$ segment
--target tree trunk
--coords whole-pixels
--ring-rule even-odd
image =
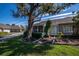
[[[31,41],[32,34],[33,26],[33,20],[32,16],[30,16],[28,22],[28,28],[27,32],[28,30],[27,35],[27,40],[30,41]]]

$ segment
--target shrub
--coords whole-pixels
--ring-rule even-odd
[[[64,38],[73,39],[79,39],[79,35],[63,35],[62,37]]]
[[[42,37],[42,33],[36,32],[37,33],[33,32],[32,35],[32,37],[38,39]]]
[[[42,33],[37,32],[33,32],[32,34],[32,38],[36,38],[37,39],[41,37],[42,37]],[[27,37],[28,34],[27,33],[29,32],[25,31],[23,35],[23,38]]]
[[[46,37],[48,35],[49,36],[51,25],[51,21],[49,19],[46,23],[46,25],[44,29],[44,30]]]
[[[60,31],[57,35],[58,40],[59,39],[64,38],[61,36],[65,35],[61,32]]]

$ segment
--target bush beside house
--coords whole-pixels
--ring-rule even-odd
[[[58,40],[59,39],[62,39],[64,35],[62,32],[59,32],[57,35]]]
[[[38,39],[42,37],[42,33],[36,32],[38,33],[32,33],[32,37]]]
[[[62,38],[74,39],[79,39],[79,35],[63,35]]]
[[[51,25],[51,21],[49,19],[46,23],[46,25],[44,29],[45,37],[48,37],[46,36],[50,37],[50,33]]]

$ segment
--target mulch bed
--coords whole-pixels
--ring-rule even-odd
[[[59,39],[61,40],[56,40],[58,41],[54,43],[56,44],[63,45],[79,45],[79,39]]]
[[[56,40],[55,44],[62,45],[72,45],[79,46],[79,39],[56,39]],[[50,39],[48,38],[43,38],[48,40]],[[51,39],[54,39],[52,36]]]
[[[45,37],[38,40],[34,40],[33,43],[36,43],[36,44],[47,44],[50,43],[50,44],[57,44],[57,45],[74,45],[74,46],[79,46],[79,39],[57,39],[57,38],[52,37],[50,39],[48,37]],[[55,39],[55,42],[53,42],[53,39]],[[53,42],[53,43],[52,42]]]

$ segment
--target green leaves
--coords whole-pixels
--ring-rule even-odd
[[[45,34],[48,35],[49,30],[51,26],[51,21],[49,19],[46,23],[46,25],[44,29]]]
[[[74,16],[72,20],[73,22],[73,29],[74,27],[73,31],[74,29],[74,34],[75,34],[79,35],[79,11],[77,12],[75,18]]]
[[[61,3],[61,4],[58,4],[58,3],[27,3],[26,5],[25,3],[18,3],[18,4],[16,4],[17,5],[17,10],[15,10],[11,12],[13,13],[13,16],[16,16],[16,17],[21,17],[21,16],[29,16],[30,14],[33,15],[34,17],[38,17],[38,16],[43,13],[43,14],[49,13],[49,14],[56,14],[56,13],[59,13],[62,10],[69,7],[69,6],[74,5],[69,3]],[[40,12],[40,13],[39,13]],[[38,13],[39,13],[39,14]]]

